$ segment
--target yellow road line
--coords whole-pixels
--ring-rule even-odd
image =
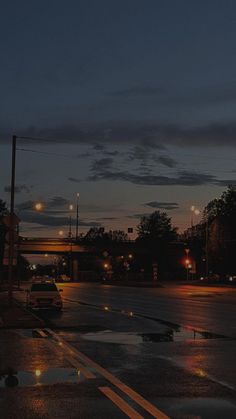
[[[112,374],[104,368],[88,357],[85,354],[74,348],[69,344],[67,343],[61,338],[53,331],[50,328],[46,330],[60,343],[72,353],[76,354],[83,363],[93,368],[111,383],[118,388],[132,399],[150,414],[155,418],[162,419],[168,419],[170,418],[152,404],[145,399],[138,393],[122,382]]]
[[[71,353],[67,355],[67,359],[70,363],[73,366],[78,370],[88,379],[95,379],[96,377],[91,371],[87,369],[85,365],[81,364],[81,362],[76,359],[79,356],[75,353],[74,352],[75,357],[71,356],[72,351],[67,348],[67,350]],[[49,341],[49,342],[53,347],[53,349],[55,349],[55,345],[53,342]],[[60,351],[61,346],[57,345],[56,348],[57,351]],[[46,329],[49,333],[50,333],[50,329]],[[46,335],[47,337],[49,336],[47,335]]]
[[[68,359],[69,362],[77,369],[88,379],[95,379],[96,377],[95,375],[84,366],[77,360],[74,358],[69,356]]]
[[[108,387],[99,387],[99,390],[107,397],[122,411],[130,418],[133,419],[145,419],[125,401],[110,388]]]
[[[47,338],[48,336],[43,330],[39,329],[35,329],[36,332],[43,338]]]

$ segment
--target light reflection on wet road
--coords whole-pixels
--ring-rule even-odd
[[[47,320],[47,326],[63,339],[60,349],[63,350],[63,340],[70,343],[76,349],[83,353],[141,394],[148,400],[172,417],[199,417],[204,418],[217,417],[221,418],[223,411],[226,418],[236,417],[236,370],[235,363],[236,341],[235,306],[236,294],[235,289],[185,286],[150,289],[146,289],[78,284],[59,284],[63,289],[64,309],[61,314],[43,312],[42,317]],[[178,327],[183,325],[188,327]]]

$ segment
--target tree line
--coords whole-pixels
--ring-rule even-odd
[[[164,279],[170,278],[177,279],[185,274],[185,267],[183,261],[185,247],[189,249],[191,258],[195,260],[197,268],[197,274],[202,275],[206,272],[206,264],[208,264],[208,269],[209,273],[216,273],[221,275],[232,274],[236,273],[236,260],[235,256],[236,244],[236,187],[230,186],[222,194],[219,198],[214,199],[209,202],[204,209],[201,220],[192,230],[188,228],[188,234],[178,234],[178,229],[172,225],[172,220],[166,213],[158,210],[150,214],[141,217],[136,230],[137,233],[136,244],[146,249],[143,255],[128,261],[129,270],[133,270],[136,274],[141,271],[151,274],[153,263],[157,264],[159,277]],[[122,230],[105,231],[103,227],[93,227],[85,235],[81,236],[79,240],[85,243],[105,246],[108,250],[114,244],[128,242],[130,237]],[[0,264],[2,264],[4,244],[4,239],[6,231],[3,221],[3,217],[7,212],[6,204],[0,199]],[[112,261],[114,266],[123,266],[123,262]],[[23,257],[19,262],[26,267],[26,262]]]

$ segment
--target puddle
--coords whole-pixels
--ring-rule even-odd
[[[80,371],[74,368],[50,368],[52,369],[44,370],[37,369],[33,372],[25,371],[12,371],[5,373],[0,373],[0,387],[23,387],[30,386],[49,385],[61,383],[78,383],[84,380],[83,376],[81,375]]]
[[[163,404],[162,408],[166,408],[166,412],[167,411],[171,417],[198,418],[205,419],[209,418],[222,419],[223,417],[227,417],[227,419],[234,419],[236,414],[236,405],[232,402],[224,399],[206,398],[189,399],[185,398],[179,399],[168,399],[168,406]]]
[[[189,340],[195,340],[218,339],[225,339],[226,337],[208,332],[201,332],[185,328],[178,327],[180,328],[176,329],[170,329],[165,332],[161,333],[144,333],[122,332],[115,332],[110,330],[106,330],[101,332],[93,333],[87,333],[80,336],[85,340],[101,342],[103,343],[130,344],[139,344],[149,342],[149,343],[168,342],[179,342]]]
[[[208,332],[202,331],[202,332],[182,327],[177,327],[179,328],[172,329],[163,334],[148,333],[142,334],[143,340],[145,342],[149,341],[150,342],[161,342],[166,341],[179,342],[189,340],[196,340],[219,339],[226,339],[226,337],[224,336]]]

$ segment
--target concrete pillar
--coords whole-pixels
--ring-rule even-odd
[[[78,259],[75,257],[73,257],[72,266],[73,270],[72,268],[72,281],[77,282],[79,281],[79,266]]]

